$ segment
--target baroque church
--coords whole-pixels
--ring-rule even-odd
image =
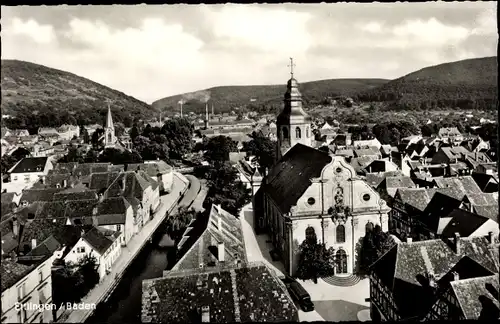
[[[312,118],[302,108],[302,98],[297,80],[293,77],[293,60],[290,79],[287,84],[287,88],[284,98],[284,108],[277,118],[277,161],[263,177],[255,177],[253,185],[258,189],[254,198],[254,224],[257,233],[269,232],[275,251],[281,258],[289,275],[295,275],[298,266],[299,254],[299,246],[305,239],[307,234],[315,233],[319,243],[325,243],[327,249],[333,248],[336,260],[335,276],[344,276],[356,274],[358,262],[358,251],[365,233],[379,224],[384,232],[388,230],[388,213],[390,209],[376,191],[356,175],[355,169],[342,158],[313,148],[314,138],[311,129]]]

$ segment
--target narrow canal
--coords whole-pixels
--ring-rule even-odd
[[[85,323],[106,323],[110,324],[129,323],[141,323],[142,280],[162,277],[163,270],[167,269],[169,259],[173,248],[159,248],[158,243],[164,232],[160,226],[151,243],[147,244],[128,269],[121,281],[106,303],[99,304],[93,316],[88,319]]]

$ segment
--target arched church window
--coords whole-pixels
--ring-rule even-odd
[[[367,233],[372,231],[374,227],[373,223],[372,222],[368,222],[365,227],[365,234],[367,234]]]
[[[108,135],[108,142],[111,142],[112,140],[112,136],[110,132]]]
[[[309,128],[307,125],[306,130],[306,138],[309,138]]]
[[[298,127],[296,127],[296,138],[300,139],[301,137],[301,129]]]
[[[288,138],[288,129],[285,127],[283,127],[282,130],[282,138],[283,140],[287,140]]]
[[[345,241],[345,226],[343,225],[338,225],[336,229],[336,239],[337,243],[344,243]]]

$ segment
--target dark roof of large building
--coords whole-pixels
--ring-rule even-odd
[[[292,147],[270,171],[265,184],[261,187],[271,198],[278,206],[282,213],[287,213],[290,209],[304,193],[311,184],[311,178],[315,178],[320,176],[323,168],[333,160],[328,154],[301,144],[297,144]]]
[[[449,238],[453,237],[455,233],[459,233],[461,237],[467,237],[472,234],[484,224],[488,221],[488,218],[467,211],[462,209],[457,208],[450,213],[446,216],[452,219],[450,221],[442,231],[441,236]]]
[[[89,188],[97,191],[100,192],[107,189],[113,182],[118,176],[120,174],[117,172],[99,172],[97,173],[93,173],[90,175]]]
[[[287,322],[298,321],[298,312],[284,285],[269,268],[262,263],[258,263],[245,267],[237,268],[229,267],[206,270],[194,269],[168,273],[167,277],[143,281],[142,306],[142,323],[155,322],[201,322],[201,307],[207,307],[208,314],[208,321],[212,323],[243,322]],[[237,307],[240,313],[235,312]]]
[[[374,272],[393,295],[399,314],[404,318],[409,318],[425,315],[435,301],[434,292],[428,285],[429,280],[427,276],[431,272],[437,281],[441,279],[451,271],[463,257],[467,257],[487,270],[492,274],[498,272],[498,244],[493,248],[486,237],[471,237],[469,238],[459,238],[460,249],[459,254],[448,240],[431,240],[408,243],[399,243],[390,250],[371,266]],[[475,274],[467,274],[470,276]]]
[[[462,201],[453,198],[439,192],[436,192],[423,211],[421,216],[420,221],[426,225],[428,229],[429,229],[435,233],[437,232],[440,218],[446,217],[454,210],[460,207]]]
[[[471,205],[478,206],[483,206],[498,205],[498,200],[494,198],[496,197],[494,196],[498,197],[498,193],[484,193],[480,192],[482,193],[474,193],[466,194],[465,199],[469,201]]]
[[[49,158],[45,157],[26,157],[13,167],[11,173],[20,173],[39,172],[43,172]]]
[[[106,252],[116,239],[116,232],[107,230],[101,228],[93,227],[83,235],[82,238],[84,240],[98,253],[102,255]]]
[[[144,192],[151,184],[146,180],[137,172],[131,171],[123,172],[118,175],[118,176],[106,191],[104,195],[108,198],[124,196],[125,197],[130,198],[134,197],[142,201]]]
[[[426,189],[422,188],[399,188],[394,196],[400,198],[401,202],[414,208],[418,210],[422,211],[426,208],[429,201],[430,200]]]
[[[498,274],[494,275],[455,281],[451,282],[452,290],[457,299],[465,319],[472,320],[482,319],[483,312],[487,311],[484,307],[488,304],[496,308],[494,318],[489,318],[493,320],[498,320],[498,311],[500,308],[500,304],[498,300],[499,283]]]
[[[389,176],[385,178],[386,186],[386,188],[415,188],[416,186],[415,184],[410,177],[404,176]]]
[[[156,162],[152,162],[137,164],[129,164],[127,167],[127,171],[134,171],[138,169],[145,171],[150,177],[156,177],[160,174],[163,174],[168,173],[172,171],[172,167],[165,162],[163,161],[154,161]]]
[[[482,191],[471,176],[464,176],[460,177],[440,178],[435,178],[434,181],[438,188],[449,188],[447,187],[454,188],[452,187],[458,188],[462,191],[464,195],[467,194],[481,193]]]

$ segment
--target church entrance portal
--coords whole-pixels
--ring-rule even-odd
[[[337,274],[344,274],[348,272],[347,267],[347,256],[345,251],[343,250],[338,250],[336,253],[337,268],[336,271]]]

